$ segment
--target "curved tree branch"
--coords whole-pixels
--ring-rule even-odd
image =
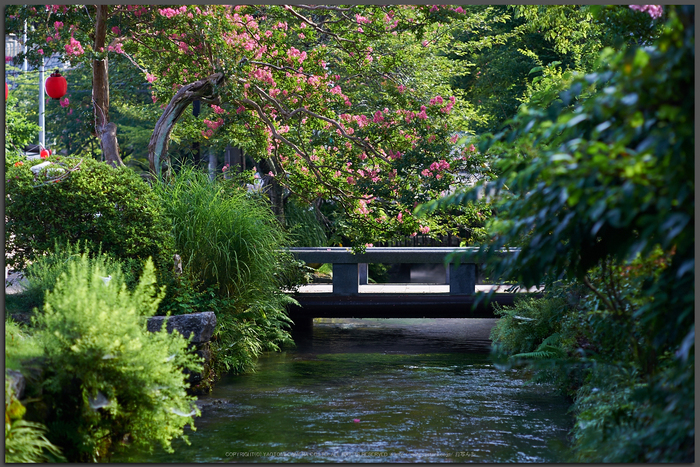
[[[154,131],[149,143],[148,148],[149,167],[152,174],[160,175],[160,164],[161,156],[166,153],[168,146],[169,138],[174,125],[191,102],[198,99],[214,103],[218,103],[218,97],[216,93],[215,88],[221,85],[225,82],[225,76],[221,73],[216,73],[204,79],[186,85],[179,89],[167,106],[155,126]]]

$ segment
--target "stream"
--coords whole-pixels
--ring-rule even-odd
[[[254,374],[222,377],[211,394],[198,398],[202,416],[195,420],[196,431],[187,430],[191,445],[178,440],[172,444],[176,453],[170,454],[157,447],[153,453],[132,450],[114,458],[112,462],[202,463],[231,462],[253,463],[370,462],[452,462],[527,463],[562,462],[568,433],[572,426],[568,401],[550,386],[529,384],[526,370],[498,370],[489,359],[490,342],[488,336],[495,319],[316,319],[312,337],[298,341],[297,349],[261,356]]]

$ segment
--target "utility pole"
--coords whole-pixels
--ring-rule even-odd
[[[42,56],[42,59],[39,71],[39,125],[40,129],[39,134],[39,142],[42,148],[45,147],[45,91],[44,68],[44,60]]]

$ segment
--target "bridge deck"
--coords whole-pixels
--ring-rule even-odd
[[[488,302],[482,297],[471,294],[449,294],[449,285],[429,284],[373,284],[360,286],[358,295],[333,295],[331,284],[312,284],[304,287],[294,296],[301,306],[288,305],[290,316],[296,324],[312,318],[494,318],[493,310],[494,302],[506,307],[512,305],[517,297],[530,296],[541,297],[541,291],[536,289],[515,293],[503,292],[508,286],[477,285],[477,292],[487,292],[495,288],[495,292]]]
[[[390,283],[392,284],[374,284],[358,285],[358,292],[361,294],[439,294],[441,293],[448,294],[450,290],[449,284]],[[309,284],[299,287],[299,294],[307,294],[311,293],[318,294],[326,293],[331,294],[333,291],[333,285],[329,283],[322,283],[318,284]],[[493,290],[497,293],[505,293],[509,286],[505,285],[475,285],[476,292],[489,292]],[[541,292],[541,290],[533,287],[526,292],[534,293]]]

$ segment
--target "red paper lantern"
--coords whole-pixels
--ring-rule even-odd
[[[57,68],[56,71],[50,75],[45,84],[46,93],[53,99],[58,100],[66,94],[67,90],[67,81],[59,72]]]
[[[5,100],[7,101],[9,94],[9,89],[7,83],[5,83]]]
[[[51,153],[50,149],[42,149],[40,152],[40,158],[42,159],[44,159],[49,158],[47,157],[51,155]]]

